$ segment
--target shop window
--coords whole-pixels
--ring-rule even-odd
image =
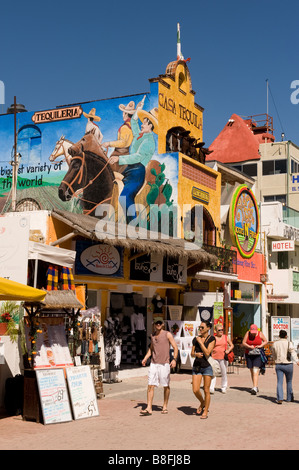
[[[17,149],[21,156],[21,162],[24,164],[30,164],[37,163],[41,161],[41,137],[42,135],[40,130],[37,126],[33,125],[27,125],[22,127],[21,127],[18,133]]]

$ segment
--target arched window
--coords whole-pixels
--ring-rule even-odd
[[[212,246],[216,246],[216,228],[213,220],[211,215],[207,209],[203,206],[202,219],[202,243],[206,245]],[[196,220],[196,214],[195,207],[193,207],[190,212],[186,214],[185,218],[186,222],[186,227],[189,227],[188,220],[189,216],[191,219],[191,223],[190,227],[193,234],[199,233],[198,229],[196,230],[195,224],[200,226],[201,222]],[[189,241],[194,241],[193,239],[191,240],[190,234],[186,233],[187,236],[185,238]]]
[[[30,164],[39,163],[41,160],[41,137],[42,135],[40,130],[37,126],[33,125],[25,125],[18,130],[17,147],[18,153],[22,154],[21,155],[21,163],[26,164]]]

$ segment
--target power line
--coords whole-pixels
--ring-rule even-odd
[[[268,88],[270,92],[270,94],[272,98],[275,109],[280,123],[281,129],[283,134],[285,135],[285,133],[280,117],[280,115],[279,115],[277,107],[272,93],[268,80],[266,80],[267,82]]]

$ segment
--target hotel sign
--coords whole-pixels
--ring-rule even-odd
[[[272,252],[289,251],[294,251],[295,249],[295,245],[294,240],[287,240],[283,241],[272,241]]]
[[[45,111],[37,112],[32,116],[32,121],[36,124],[48,123],[50,122],[66,120],[80,118],[83,111],[81,106],[72,106],[74,107],[58,108],[54,109]]]

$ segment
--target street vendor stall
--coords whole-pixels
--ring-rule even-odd
[[[5,387],[8,379],[12,380],[14,376],[20,375],[19,344],[11,341],[9,335],[6,334],[5,328],[4,327],[0,337],[0,409],[5,405]],[[32,302],[38,302],[43,301],[46,295],[46,291],[41,290],[7,279],[0,277],[0,301],[7,301],[20,302],[25,301],[29,303]],[[0,324],[5,327],[5,322]]]

